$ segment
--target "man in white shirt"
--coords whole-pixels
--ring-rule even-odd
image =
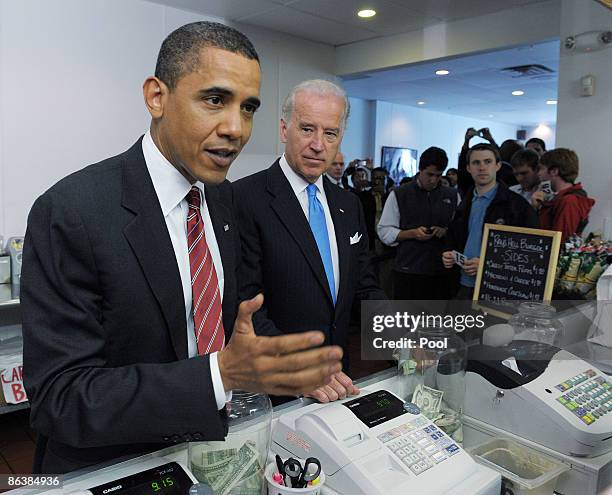
[[[326,174],[327,178],[334,184],[342,188],[342,178],[344,170],[344,157],[342,153],[338,152],[335,157],[329,170]]]
[[[237,272],[240,261],[238,230],[233,217],[231,188],[225,177],[229,167],[250,137],[254,113],[259,105],[260,71],[258,55],[249,40],[235,29],[217,23],[199,22],[185,25],[169,35],[161,47],[154,76],[147,78],[143,87],[145,104],[151,116],[150,131],[127,151],[66,177],[37,199],[29,215],[23,259],[22,294],[24,352],[24,380],[31,405],[31,423],[39,433],[34,472],[61,473],[187,441],[223,440],[227,432],[225,401],[233,388],[272,393],[303,393],[327,383],[340,370],[341,348],[319,347],[325,337],[319,332],[273,338],[257,337],[250,317],[262,304],[261,294],[237,307]]]
[[[532,149],[525,149],[517,151],[512,157],[511,164],[513,172],[518,184],[509,187],[510,190],[522,196],[527,202],[531,203],[533,193],[538,190],[540,184],[540,180],[538,175],[539,157],[538,153]]]

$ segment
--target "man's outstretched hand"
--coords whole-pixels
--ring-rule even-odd
[[[324,340],[324,333],[315,331],[279,336],[256,336],[251,317],[263,304],[263,295],[259,294],[254,298],[240,304],[232,335],[225,348],[218,353],[218,365],[225,390],[244,390],[254,392],[262,392],[275,395],[298,395],[307,393],[329,384],[334,376],[341,370],[342,349],[337,346],[320,347]]]

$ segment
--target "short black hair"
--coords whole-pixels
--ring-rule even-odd
[[[217,48],[241,55],[249,59],[259,61],[258,55],[253,45],[245,35],[233,28],[217,22],[201,21],[184,25],[169,34],[163,42],[158,55],[155,72],[155,76],[166,84],[173,91],[181,77],[196,70],[199,62],[201,48],[210,47]]]
[[[386,175],[388,175],[388,170],[383,167],[376,167],[371,170],[371,174],[372,174],[376,172],[381,172],[385,174]]]
[[[540,157],[537,152],[531,149],[522,149],[524,150],[519,150],[512,156],[510,164],[513,168],[525,165],[528,165],[532,170],[536,170],[539,164]]]
[[[518,151],[525,148],[517,141],[512,139],[508,139],[503,142],[500,147],[499,150],[500,157],[502,162],[510,163],[512,156]]]
[[[443,149],[436,147],[430,147],[424,151],[421,155],[419,162],[419,171],[423,170],[429,166],[434,165],[438,171],[443,172],[446,168],[448,164],[448,158],[446,153]]]
[[[466,162],[469,166],[471,155],[474,151],[491,151],[494,155],[497,163],[499,163],[501,160],[499,149],[495,146],[485,143],[480,143],[473,146],[468,150],[466,158]]]
[[[534,143],[539,144],[542,149],[542,150],[546,151],[546,146],[545,142],[541,139],[536,137],[532,137],[534,138],[530,138],[525,144],[525,147],[527,147],[530,143]]]
[[[458,174],[458,169],[456,168],[450,168],[446,171],[446,175],[450,174],[448,173],[453,173]]]

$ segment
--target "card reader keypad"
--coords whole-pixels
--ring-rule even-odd
[[[402,463],[416,475],[419,475],[458,452],[459,448],[456,443],[438,428],[423,417],[418,417],[411,421],[386,431],[378,435],[378,439],[398,457]]]
[[[612,385],[605,378],[598,376],[594,370],[590,369],[565,381],[555,387],[565,393],[556,400],[560,403],[588,425],[593,423],[603,416],[612,412]]]

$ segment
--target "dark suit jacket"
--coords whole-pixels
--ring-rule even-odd
[[[145,163],[140,140],[126,152],[67,176],[37,199],[30,213],[24,248],[21,294],[24,346],[24,379],[31,406],[31,424],[49,443],[38,454],[39,468],[46,472],[64,472],[117,457],[160,448],[167,444],[199,439],[222,440],[227,430],[225,416],[217,410],[208,356],[188,359],[184,300],[176,258],[159,203]],[[236,275],[240,242],[232,217],[230,184],[206,188],[206,197],[222,258],[224,270],[223,320],[227,340],[234,325],[237,298]]]
[[[375,248],[375,240],[378,238],[376,230],[376,200],[373,192],[371,189],[366,191],[353,191],[359,198],[363,206],[365,221],[369,238],[369,247],[371,251]],[[381,199],[383,209],[389,194],[383,193]]]
[[[324,177],[324,188],[334,226],[338,249],[340,278],[337,302],[334,306],[324,268],[313,234],[297,198],[277,161],[268,169],[234,183],[235,210],[239,224],[243,254],[240,272],[240,300],[249,298],[260,292],[264,292],[264,306],[253,318],[257,334],[270,335],[317,330],[326,333],[326,343],[340,345],[346,350],[351,305],[355,299],[387,299],[379,288],[369,266],[368,240],[363,211],[357,196],[334,185]],[[351,244],[350,238],[356,235],[361,236],[358,242]]]

